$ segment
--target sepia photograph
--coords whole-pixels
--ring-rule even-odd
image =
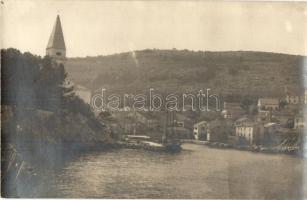
[[[1,96],[1,198],[23,198],[134,199],[307,199],[307,129],[307,38],[307,1],[214,1],[182,0],[165,1],[125,0],[44,0],[0,0]]]

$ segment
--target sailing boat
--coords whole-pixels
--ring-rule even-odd
[[[174,130],[174,116],[175,116],[173,112],[169,113],[170,112],[166,112],[166,118],[164,121],[164,130],[161,143],[153,141],[152,141],[150,137],[146,135],[136,135],[134,130],[133,135],[126,135],[126,136],[123,143],[119,143],[126,148],[141,149],[152,151],[173,152],[180,152],[181,150],[181,144],[179,140],[177,139],[176,134]]]

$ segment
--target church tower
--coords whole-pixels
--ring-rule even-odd
[[[46,55],[47,55],[58,60],[64,60],[66,57],[66,48],[64,40],[63,32],[62,30],[61,23],[59,15],[57,15],[56,21],[49,39],[46,50]]]

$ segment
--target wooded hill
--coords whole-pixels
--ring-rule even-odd
[[[81,84],[93,90],[100,88],[105,88],[120,93],[134,92],[133,93],[146,91],[150,88],[167,93],[174,92],[179,93],[196,91],[209,88],[214,92],[222,96],[236,95],[243,96],[275,96],[280,97],[284,96],[284,90],[286,85],[289,89],[293,88],[297,89],[301,87],[303,83],[302,77],[303,61],[304,57],[300,56],[284,54],[261,52],[242,51],[224,52],[216,52],[180,50],[152,50],[148,49],[139,51],[123,53],[106,56],[102,56],[78,58],[71,58],[64,64],[69,77],[77,83]]]

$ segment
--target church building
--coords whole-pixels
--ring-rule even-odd
[[[47,55],[57,60],[65,60],[66,56],[66,48],[64,38],[59,15],[57,15],[56,21],[49,39],[46,50],[46,55]]]

